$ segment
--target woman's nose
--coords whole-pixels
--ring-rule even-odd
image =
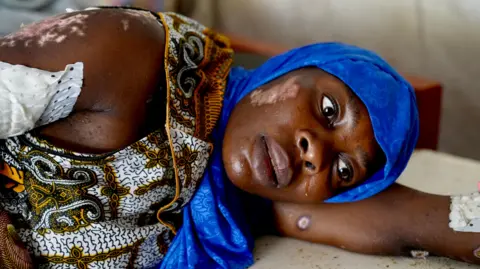
[[[323,170],[328,163],[329,158],[331,150],[329,144],[328,146],[328,141],[324,141],[311,132],[307,130],[298,130],[296,133],[296,145],[300,152],[300,157],[307,172],[313,175]]]

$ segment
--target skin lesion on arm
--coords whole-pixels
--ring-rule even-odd
[[[368,215],[357,211],[354,204],[343,205],[337,204],[302,205],[286,203],[274,203],[275,226],[278,233],[284,236],[291,237],[306,241],[329,245],[355,252],[367,254],[378,255],[396,254],[401,255],[401,248],[395,249],[396,247],[401,245],[399,241],[400,237],[396,233],[395,228],[389,227],[389,223],[382,223],[382,219],[378,219],[369,220]]]
[[[22,26],[18,31],[4,37],[0,42],[0,47],[21,47],[28,48],[43,47],[50,44],[60,44],[65,41],[69,37],[83,37],[86,35],[87,21],[91,14],[87,13],[78,13],[74,14],[64,14],[52,17],[46,19],[27,26]]]
[[[430,255],[443,256],[480,265],[480,256],[477,251],[480,246],[480,233],[458,233],[449,228],[450,197],[424,193],[398,185],[394,185],[387,190],[375,196],[365,200],[353,203],[337,204],[301,205],[284,203],[274,203],[275,227],[279,234],[307,241],[334,246],[353,252],[376,255],[410,256],[418,251],[427,251]]]
[[[146,115],[149,111],[148,101],[164,83],[164,62],[165,32],[160,22],[150,13],[119,9],[98,9],[58,15],[22,28],[18,31],[0,39],[0,61],[15,65],[20,65],[52,72],[64,70],[67,65],[79,62],[83,63],[83,86],[70,116],[64,120],[43,127],[38,131],[47,137],[54,145],[58,143],[72,150],[84,148],[87,153],[102,152],[127,146],[143,136],[146,123]],[[109,137],[107,141],[98,137]]]

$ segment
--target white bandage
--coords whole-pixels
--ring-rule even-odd
[[[410,253],[413,258],[421,259],[425,259],[429,256],[429,252],[428,251],[418,250],[411,250],[411,252]]]
[[[4,139],[10,137],[20,135],[31,130],[35,127],[47,124],[69,115],[73,108],[80,93],[83,82],[83,63],[77,63],[66,67],[64,71],[56,72],[50,72],[18,65],[12,65],[4,62],[0,62],[0,139]]]
[[[450,221],[448,226],[456,231],[463,232],[480,232],[480,192],[476,192],[469,195],[456,195],[451,197],[451,201],[449,217]]]

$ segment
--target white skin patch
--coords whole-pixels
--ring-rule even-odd
[[[56,38],[55,42],[58,43],[64,42],[62,41],[65,40],[66,36],[65,35],[61,35],[63,36],[58,36],[60,37]]]
[[[297,221],[297,227],[301,230],[305,230],[310,227],[311,220],[310,216],[301,216]]]
[[[85,36],[86,25],[86,21],[89,15],[85,14],[77,14],[72,16],[68,14],[64,14],[58,16],[52,17],[36,23],[23,27],[18,31],[6,36],[0,40],[0,46],[7,46],[12,47],[22,43],[26,47],[36,44],[41,47],[42,47],[50,43],[62,43],[68,36],[73,35],[80,37]]]
[[[475,252],[473,253],[475,257],[480,259],[480,247],[479,247],[473,251]]]
[[[410,253],[413,258],[421,259],[425,259],[429,256],[429,252],[428,251],[416,250],[412,250],[411,253]]]
[[[129,21],[124,19],[125,20],[120,21],[122,22],[123,30],[126,31],[128,30],[129,26]]]
[[[256,106],[269,105],[279,102],[287,100],[287,99],[296,98],[301,87],[295,82],[297,80],[294,78],[290,78],[285,82],[274,86],[268,89],[264,89],[260,88],[252,92],[250,96],[250,100],[252,105]]]
[[[3,41],[0,43],[0,47],[15,47],[16,43],[14,40],[5,40],[7,41]]]
[[[149,22],[153,19],[156,21],[157,21],[157,19],[151,12],[138,10],[133,10],[125,9],[124,12],[127,15],[134,17],[140,21],[144,24],[145,24]]]

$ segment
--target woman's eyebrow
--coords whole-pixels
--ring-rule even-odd
[[[347,88],[345,89],[349,92],[348,96],[347,105],[351,113],[352,124],[351,125],[351,130],[354,130],[358,124],[359,123],[360,113],[360,109],[355,95],[351,89]]]
[[[372,158],[371,157],[364,149],[359,146],[358,146],[355,151],[357,152],[356,156],[358,156],[357,159],[360,165],[368,171],[371,161]]]

